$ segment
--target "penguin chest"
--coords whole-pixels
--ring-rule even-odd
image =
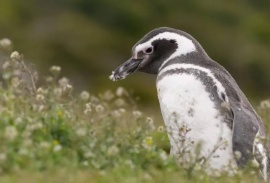
[[[206,86],[195,76],[191,74],[174,74],[172,75],[167,75],[157,82],[158,97],[159,99],[161,110],[171,145],[171,154],[177,156],[185,162],[196,161],[199,159],[203,159],[209,161],[207,162],[213,169],[219,169],[227,167],[233,159],[232,146],[232,132],[224,121],[224,117],[216,107],[214,101],[211,100],[210,93],[206,90]]]

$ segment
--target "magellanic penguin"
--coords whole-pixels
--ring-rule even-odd
[[[207,172],[227,172],[237,167],[243,168],[251,162],[256,162],[259,167],[264,179],[267,180],[269,165],[268,156],[269,148],[264,141],[266,134],[265,129],[261,120],[233,78],[226,69],[210,58],[199,43],[190,35],[182,31],[171,28],[164,27],[153,30],[144,36],[132,49],[132,57],[116,69],[109,78],[114,81],[123,79],[128,75],[136,71],[139,71],[157,75],[156,83],[159,101],[162,114],[168,134],[171,146],[171,154],[175,156],[179,161],[185,164],[191,164],[197,161],[202,164],[207,164]]]

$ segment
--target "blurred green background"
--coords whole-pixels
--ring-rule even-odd
[[[183,30],[194,36],[203,46],[211,58],[222,64],[234,77],[240,86],[250,99],[255,102],[269,97],[270,85],[270,0],[237,0],[217,1],[173,0],[169,1],[161,0],[138,0],[134,1],[128,0],[68,0],[0,0],[0,39],[6,37],[11,39],[15,45],[14,49],[24,54],[27,61],[36,65],[40,73],[46,73],[51,65],[60,65],[63,71],[63,75],[69,78],[78,90],[85,89],[95,93],[110,88],[114,89],[120,85],[134,91],[135,95],[141,98],[141,104],[146,104],[157,107],[157,101],[155,85],[155,76],[138,73],[130,76],[125,80],[116,83],[111,81],[107,78],[116,67],[130,57],[131,48],[141,37],[154,28],[162,26],[168,26]]]

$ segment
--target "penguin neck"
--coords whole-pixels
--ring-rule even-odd
[[[212,60],[211,59],[201,47],[200,47],[196,49],[196,51],[183,55],[181,55],[171,59],[159,69],[159,73],[162,72],[163,69],[171,65],[176,64],[193,64],[199,66],[201,66],[211,64]]]

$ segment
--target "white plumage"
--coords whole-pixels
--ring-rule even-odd
[[[197,80],[195,76],[187,74],[175,74],[173,75],[169,75],[160,80],[157,84],[158,95],[160,106],[171,144],[171,153],[177,156],[182,156],[185,150],[191,152],[183,156],[182,159],[194,161],[198,160],[200,158],[208,159],[207,163],[209,172],[211,169],[220,170],[228,170],[228,167],[234,167],[236,166],[233,155],[232,148],[232,132],[226,124],[223,118],[215,107],[213,101],[210,100],[208,91],[206,93],[206,88],[201,81]],[[195,154],[197,146],[201,147],[199,154]],[[185,143],[179,143],[182,137],[185,138]],[[185,132],[185,128],[189,129],[186,134],[180,134]]]

